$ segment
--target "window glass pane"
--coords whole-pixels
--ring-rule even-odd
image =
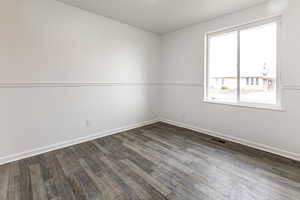
[[[240,89],[240,101],[247,102],[255,103],[259,103],[276,104],[276,57],[277,29],[277,23],[272,23],[270,24],[264,25],[253,28],[240,31]]]
[[[208,79],[207,96],[209,100],[213,100],[231,102],[237,102],[237,31],[233,32],[222,34],[210,36],[208,42]]]

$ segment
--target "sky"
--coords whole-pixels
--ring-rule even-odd
[[[267,67],[268,77],[276,77],[276,53],[277,49],[276,45],[277,37],[277,25],[275,22],[268,24],[259,26],[243,30],[240,33],[240,54],[241,76],[258,76],[262,75],[264,65],[266,69]],[[209,76],[213,77],[236,76],[237,72],[237,31],[223,34],[213,35],[209,37],[209,52],[208,56],[209,66]]]

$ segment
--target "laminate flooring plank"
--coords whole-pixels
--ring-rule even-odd
[[[30,169],[31,181],[33,193],[33,200],[44,200],[48,199],[47,194],[44,183],[44,181],[41,174],[40,165],[38,164],[34,164],[29,167]]]
[[[8,193],[9,185],[10,175],[9,170],[10,172],[9,165],[10,164],[5,164],[7,165],[0,166],[0,199],[2,199],[6,200],[8,197]]]
[[[49,157],[48,159],[52,161],[48,164],[51,165],[48,167],[52,168],[53,178],[55,186],[57,193],[57,198],[61,200],[77,200],[76,196],[74,194],[74,190],[77,188],[73,188],[71,184],[71,179],[65,174],[62,166],[61,166],[54,153],[50,153]],[[79,200],[81,198],[77,199]]]
[[[30,159],[26,159],[19,161],[20,169],[20,183],[21,199],[33,199],[32,187],[31,183],[31,179],[29,167],[29,164],[32,158],[28,158]]]
[[[132,190],[130,191],[134,191],[139,199],[143,199],[148,200],[152,199],[151,195],[140,185],[133,180],[132,178],[125,174],[121,168],[115,163],[109,159],[105,157],[102,157],[103,162],[107,164],[114,173],[118,175],[123,182]]]
[[[186,129],[163,123],[157,123],[76,145],[54,151],[0,166],[0,200],[128,200],[275,200],[300,200],[300,162],[295,161],[228,141],[219,143],[217,138]]]
[[[9,183],[8,194],[7,199],[10,200],[21,200],[20,191],[20,172],[18,162],[13,162],[9,164],[10,171],[9,174]]]

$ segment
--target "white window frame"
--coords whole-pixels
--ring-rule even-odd
[[[253,108],[273,110],[284,111],[282,104],[282,100],[281,96],[282,92],[281,81],[280,60],[280,41],[281,36],[280,32],[281,28],[281,16],[273,17],[252,22],[232,27],[226,28],[219,30],[211,32],[207,32],[205,35],[205,59],[204,68],[205,66],[204,73],[204,97],[203,101],[206,103],[210,103],[217,104],[235,106]],[[268,24],[270,23],[277,23],[277,48],[276,61],[277,59],[276,66],[276,104],[253,103],[245,102],[241,102],[239,98],[240,96],[240,49],[239,51],[240,45],[240,31],[262,25]],[[237,31],[238,35],[238,53],[237,60],[238,58],[237,67],[238,72],[237,79],[237,102],[228,102],[208,99],[208,89],[209,65],[208,61],[209,55],[209,37],[220,34],[228,33],[233,31]]]

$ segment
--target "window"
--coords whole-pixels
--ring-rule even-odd
[[[279,107],[280,103],[278,99],[278,89],[277,56],[278,19],[273,19],[267,21],[250,24],[222,31],[206,34],[206,61],[205,94],[205,100],[210,102],[235,104],[249,106],[275,107]]]

